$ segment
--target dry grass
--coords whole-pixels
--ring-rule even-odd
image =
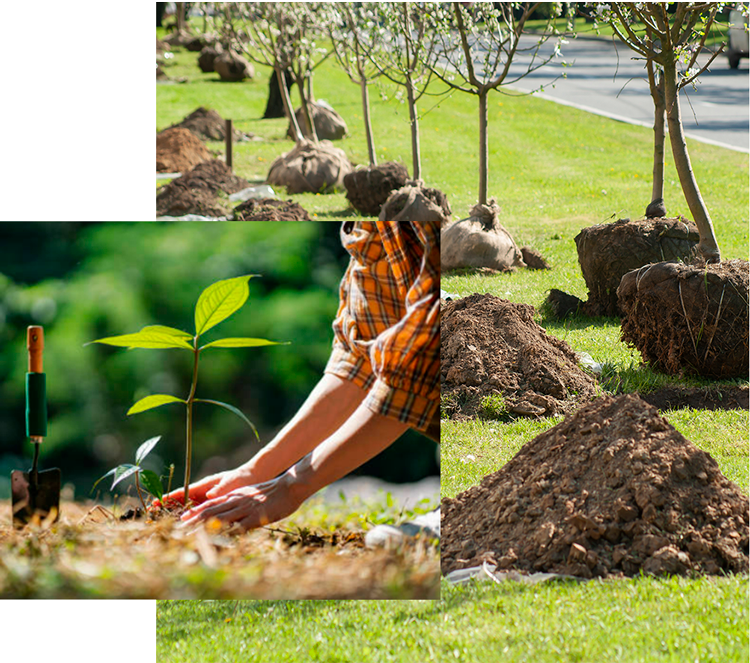
[[[284,521],[272,527],[243,533],[216,523],[190,530],[181,528],[174,517],[124,521],[91,504],[63,503],[61,520],[52,527],[28,527],[20,532],[10,526],[10,504],[1,502],[0,515],[0,598],[142,598],[175,599],[198,598],[236,599],[245,598],[270,599],[438,598],[439,592],[439,550],[425,541],[414,541],[395,551],[365,549],[363,529],[345,523],[339,527],[292,526]],[[311,504],[296,514],[296,522],[315,521],[317,505]]]

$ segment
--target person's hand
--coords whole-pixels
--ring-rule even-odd
[[[260,527],[287,517],[299,508],[303,500],[296,496],[296,491],[291,490],[289,475],[285,475],[259,484],[239,487],[220,494],[212,499],[207,499],[184,513],[180,518],[188,527],[215,518],[225,523],[236,523],[246,530]]]
[[[189,490],[189,500],[195,504],[201,504],[207,500],[230,492],[236,488],[251,485],[258,482],[250,469],[243,465],[235,469],[224,471],[207,477],[190,485]],[[165,504],[174,503],[183,504],[184,488],[179,488],[163,496],[161,500],[155,500],[154,504]]]

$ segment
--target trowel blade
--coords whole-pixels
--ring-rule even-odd
[[[12,471],[11,476],[13,523],[15,527],[22,527],[37,518],[41,523],[51,516],[54,523],[58,518],[60,510],[61,471],[58,467],[37,472],[37,482],[34,486],[31,477],[31,471],[25,472],[18,470]]]

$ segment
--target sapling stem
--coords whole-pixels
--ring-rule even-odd
[[[200,350],[198,347],[198,334],[193,338],[194,344],[193,352],[194,354],[194,362],[192,383],[190,392],[186,402],[187,411],[186,432],[186,453],[185,468],[184,491],[184,497],[183,502],[186,508],[188,505],[190,480],[191,476],[192,434],[192,409],[197,385],[198,365]]]
[[[143,507],[145,514],[147,509],[140,487],[139,476],[139,472],[135,472],[135,484],[139,499]]]

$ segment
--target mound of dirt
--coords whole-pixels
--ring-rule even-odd
[[[378,165],[354,170],[343,179],[347,192],[346,197],[355,209],[364,215],[377,217],[380,213],[382,206],[386,201],[393,190],[399,189],[405,185],[409,179],[408,171],[403,165],[395,162],[388,162]]]
[[[667,386],[652,392],[639,394],[642,399],[659,410],[663,411],[681,408],[687,408],[713,410],[739,409],[748,410],[750,406],[750,393],[747,385],[743,386],[727,385],[718,385],[709,387],[687,387]]]
[[[170,128],[178,127],[190,130],[200,138],[204,140],[223,141],[226,135],[226,128],[225,120],[214,110],[205,108],[201,106],[196,109],[177,124],[173,125]],[[233,127],[233,139],[236,141],[246,140],[248,136]]]
[[[682,217],[634,220],[622,219],[610,224],[602,224],[584,228],[575,238],[579,261],[584,279],[589,291],[588,300],[584,306],[584,314],[591,316],[619,316],[622,312],[618,306],[617,289],[624,274],[649,263],[673,261],[689,261],[699,238],[697,227]]]
[[[498,216],[500,209],[493,199],[487,205],[477,204],[471,209],[470,217],[458,221],[441,230],[441,273],[458,269],[489,268],[500,272],[513,271],[517,268],[526,266],[521,251],[510,234],[500,223]]]
[[[566,342],[550,336],[533,321],[534,308],[529,305],[512,303],[492,295],[474,295],[445,303],[441,311],[441,410],[451,418],[476,417],[487,409],[482,403],[488,396],[502,402],[501,412],[494,413],[528,416],[548,416],[569,411],[579,404],[589,401],[596,396],[596,381],[577,366],[576,355]]]
[[[194,133],[185,128],[169,128],[157,134],[156,141],[156,172],[166,172],[171,173],[187,171],[204,161],[212,159],[212,155]]]
[[[284,186],[289,194],[310,192],[315,193],[324,193],[344,188],[343,179],[351,171],[352,167],[344,151],[333,146],[332,142],[325,140],[315,143],[304,139],[294,147],[291,151],[280,156],[272,164],[267,177],[267,183],[273,186]]]
[[[524,263],[525,263],[528,269],[539,270],[550,270],[551,266],[541,253],[539,250],[527,246],[523,246],[520,248]]]
[[[217,197],[220,192],[227,194],[234,193],[248,187],[249,181],[232,174],[225,162],[214,159],[200,164],[188,172],[161,188],[157,198],[157,216],[182,216],[186,214],[198,214],[206,216],[223,216],[228,214],[230,208],[228,202]]]
[[[721,473],[715,460],[676,431],[656,410],[634,395],[615,397],[602,397],[566,418],[563,422],[528,442],[502,469],[485,477],[480,484],[442,503],[441,561],[443,573],[488,562],[500,569],[513,569],[525,572],[551,572],[587,578],[613,576],[709,574],[748,573],[748,497]]]
[[[406,183],[401,189],[393,190],[381,208],[379,221],[400,221],[437,222],[442,226],[449,222],[451,215],[451,209],[445,194],[438,189],[426,187],[422,180],[414,180]]]
[[[237,82],[254,77],[254,69],[250,63],[244,58],[238,54],[231,51],[224,51],[216,56],[213,62],[214,70],[219,76],[222,81],[233,82]]]
[[[689,265],[663,262],[642,267],[623,276],[618,292],[620,308],[625,312],[620,331],[623,341],[639,350],[644,360],[654,367],[670,374],[689,373],[721,379],[748,377],[748,305],[749,289],[748,260],[732,260],[710,265]]]
[[[250,199],[237,206],[233,211],[235,221],[311,221],[308,212],[297,203],[290,200],[285,201],[269,198],[264,199]]]

